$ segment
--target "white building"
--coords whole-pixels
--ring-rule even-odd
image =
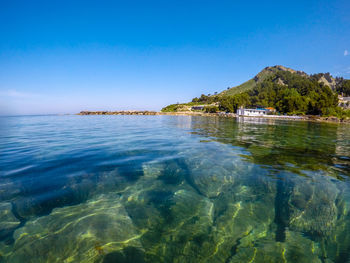
[[[240,108],[238,109],[237,110],[237,115],[242,116],[263,116],[267,115],[268,111],[267,109],[250,109]]]

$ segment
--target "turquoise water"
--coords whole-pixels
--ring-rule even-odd
[[[296,262],[350,262],[350,125],[284,121],[248,118],[239,119],[181,116],[27,116],[23,117],[0,117],[0,262]]]

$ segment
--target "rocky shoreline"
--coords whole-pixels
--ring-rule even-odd
[[[82,111],[76,115],[161,115],[184,116],[205,116],[216,117],[214,116],[223,117],[234,117],[247,118],[272,119],[289,120],[308,121],[321,122],[344,123],[350,123],[350,119],[340,119],[336,117],[324,117],[311,115],[301,116],[293,116],[275,115],[259,116],[249,117],[247,116],[241,117],[236,114],[232,113],[226,113],[222,112],[216,113],[194,112],[187,111],[181,112],[167,112],[145,111]]]

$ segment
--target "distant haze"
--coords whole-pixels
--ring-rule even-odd
[[[76,113],[82,110],[159,110],[164,106],[172,103],[189,101],[195,96],[222,91],[228,87],[236,86],[251,78],[266,66],[282,65],[308,73],[329,72],[333,75],[350,78],[350,0],[327,1],[323,0],[297,1],[105,1],[14,1],[0,2],[0,115],[31,114]]]

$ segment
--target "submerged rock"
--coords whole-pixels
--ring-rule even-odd
[[[91,188],[91,178],[84,178],[87,188],[91,190],[86,202],[68,207],[56,208],[49,214],[35,219],[31,217],[24,226],[17,229],[14,235],[15,241],[11,249],[0,244],[5,262],[153,262],[204,262],[208,263],[231,262],[307,262],[319,263],[329,255],[333,258],[342,258],[337,253],[339,246],[331,246],[338,239],[348,243],[349,238],[342,232],[348,231],[348,214],[341,205],[340,190],[332,182],[320,180],[316,183],[312,181],[297,177],[278,185],[274,176],[262,176],[263,172],[261,167],[254,167],[246,162],[225,158],[213,164],[200,156],[191,161],[181,158],[170,161],[143,163],[143,175],[130,183],[117,176],[98,177],[105,182]],[[276,227],[281,221],[285,238],[282,242],[276,242]],[[328,245],[332,251],[323,248],[318,238],[325,238],[337,234]],[[276,221],[276,207],[280,199],[280,221]],[[340,218],[343,225],[337,225]],[[283,198],[279,199],[278,190]],[[346,250],[345,244],[341,249]]]
[[[216,198],[223,192],[232,190],[232,188],[245,183],[251,179],[253,174],[253,165],[247,162],[241,160],[240,156],[231,154],[231,150],[227,152],[226,146],[222,146],[218,149],[212,145],[211,145],[208,150],[200,152],[186,162],[189,172],[187,176],[189,181],[199,194],[201,194],[209,198]],[[216,149],[210,149],[211,146]]]
[[[338,217],[340,206],[337,206],[337,200],[339,192],[335,184],[331,182],[328,178],[319,178],[317,182],[307,181],[300,182],[299,178],[295,179],[294,186],[290,194],[289,203],[289,229],[303,232],[315,238],[330,236],[336,224]]]
[[[321,250],[316,243],[297,233],[287,231],[286,236],[286,242],[276,242],[269,236],[260,236],[250,237],[249,234],[246,238],[252,239],[253,242],[244,243],[244,240],[237,246],[236,253],[228,262],[232,263],[249,262],[262,263],[269,262],[274,263],[287,262],[310,263],[321,263]]]
[[[106,254],[103,259],[102,263],[142,263],[146,262],[144,258],[144,251],[138,248],[130,246],[131,247],[127,247],[120,251],[117,251]]]
[[[125,205],[126,209],[136,226],[140,229],[144,229],[145,233],[140,239],[144,249],[147,262],[190,262],[189,258],[197,258],[197,260],[206,256],[211,249],[212,245],[208,239],[212,223],[213,204],[206,198],[198,194],[190,186],[174,192],[165,189],[149,191],[149,189],[142,193],[138,194],[137,198],[133,195]]]
[[[215,211],[214,224],[215,228],[212,234],[214,238],[215,251],[207,262],[229,262],[238,252],[238,247],[252,247],[256,241],[269,235],[271,235],[270,225],[272,224],[274,217],[274,210],[270,208],[273,201],[273,195],[267,194],[264,196],[257,199],[250,187],[242,185],[229,192],[223,192],[214,202]],[[249,257],[246,257],[246,261],[240,261],[243,262],[249,262]]]
[[[121,191],[126,187],[131,184],[126,175],[123,175],[117,168],[111,171],[93,174],[86,174],[65,178],[65,184],[51,191],[45,192],[38,196],[36,195],[31,195],[27,197],[19,197],[14,200],[16,211],[21,218],[28,219],[37,216],[47,215],[55,208],[79,204],[99,194],[112,192],[115,191]],[[26,186],[22,191],[30,191],[30,186]]]
[[[106,255],[121,250],[127,246],[132,246],[136,248],[142,249],[139,239],[142,234],[136,230],[130,218],[116,195],[110,194],[108,195],[101,195],[87,202],[78,205],[54,209],[51,214],[27,222],[24,227],[17,230],[14,235],[15,241],[13,248],[13,252],[6,256],[6,262],[101,262]]]
[[[0,228],[0,240],[5,238],[12,233],[12,231],[16,229],[20,224],[21,223],[19,219],[13,214],[12,209],[12,204],[7,202],[2,202],[4,203],[0,203],[0,223],[1,221]]]

